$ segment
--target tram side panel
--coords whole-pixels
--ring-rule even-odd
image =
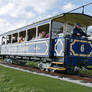
[[[85,65],[83,66],[88,65],[92,65],[92,41],[84,39],[74,39],[70,38],[72,39],[68,39],[66,44],[68,44],[67,47],[67,55],[65,57],[65,64],[68,65],[75,66],[82,65],[80,66]]]
[[[54,55],[57,59],[57,62],[64,62],[64,51],[65,45],[65,41],[64,37],[57,37],[59,38],[55,38],[54,45]]]
[[[64,38],[56,38],[55,41],[54,49],[55,51],[54,56],[59,57],[64,57],[64,46],[65,42]]]
[[[11,44],[7,45],[2,45],[1,52],[2,55],[13,55],[26,56],[33,56],[44,57],[48,57],[49,53],[49,39],[45,39],[47,40],[42,40],[38,41],[40,40],[36,41],[32,41],[20,43]]]

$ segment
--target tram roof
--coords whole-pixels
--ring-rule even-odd
[[[59,16],[57,16],[52,20],[57,21],[70,22],[75,23],[79,23],[83,25],[88,26],[92,25],[92,16],[86,15],[87,14],[75,13],[64,13],[63,16],[57,15]]]
[[[66,22],[79,23],[83,25],[88,26],[92,25],[92,16],[86,15],[87,14],[75,13],[62,13],[64,14],[59,14],[59,15],[48,18],[41,21],[36,22],[23,27],[10,31],[7,32],[0,35],[1,36],[3,36],[13,34],[19,32],[24,31],[28,29],[34,28],[34,27],[43,25],[49,23],[50,23],[51,20],[54,21]]]

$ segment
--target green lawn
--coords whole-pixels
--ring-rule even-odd
[[[92,66],[88,66],[88,68],[92,68]]]
[[[92,78],[92,66],[88,66],[87,68],[89,68],[89,69],[85,71],[86,70],[80,70],[80,74],[88,76],[91,76]]]
[[[88,70],[86,71],[81,70],[80,73],[82,75],[83,75],[87,76],[92,77],[92,70]]]
[[[79,85],[63,81],[47,77],[36,75],[29,73],[24,72],[12,69],[2,67],[1,65],[0,68],[0,92],[92,92],[92,88]]]
[[[38,67],[38,62],[32,61],[27,61],[27,63],[25,65],[33,67]]]

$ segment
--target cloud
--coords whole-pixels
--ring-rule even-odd
[[[8,4],[0,8],[0,15],[9,14],[10,10],[11,12],[13,8],[14,7],[12,3],[8,3]]]
[[[21,22],[21,21],[17,23],[18,22],[14,23],[8,22],[8,21],[4,19],[0,19],[0,32],[1,34],[7,32],[7,31],[16,29],[24,26],[25,24],[26,26],[26,22],[24,21]]]
[[[21,1],[17,0],[9,0],[8,4],[3,5],[0,9],[0,15],[7,15],[11,17],[18,18],[20,15],[21,17],[26,16],[28,18],[32,17],[32,19],[35,15],[33,11],[32,10],[36,11],[34,12],[39,14],[44,13],[45,13],[45,12],[55,6],[53,5],[59,0],[19,0]],[[29,11],[25,10],[28,8],[29,8]]]
[[[31,4],[30,2],[30,5],[35,11],[39,13],[43,13],[49,9],[54,7],[55,3],[59,0],[38,0],[40,1],[36,0],[33,0]]]
[[[62,10],[66,12],[74,9],[78,6],[71,3],[68,3],[62,7]]]
[[[43,13],[47,10],[52,8],[53,6],[54,8],[54,4],[55,5],[57,1],[60,1],[58,0],[20,0],[21,4],[20,2],[19,5],[25,7],[30,7],[38,13]],[[18,0],[14,0],[13,4],[14,3],[17,3],[17,5],[19,1]]]
[[[0,24],[0,29],[4,31],[5,33],[5,30],[9,30],[11,28],[20,27],[15,25],[20,25],[20,26],[25,24],[26,23],[26,25],[33,20],[34,20],[34,18],[38,17],[42,17],[42,14],[46,13],[48,9],[49,10],[52,9],[55,5],[57,1],[60,1],[58,0],[4,0],[6,1],[0,0],[0,20],[2,17],[2,22],[0,22],[1,26]],[[11,21],[14,21],[14,23],[11,23]],[[24,20],[25,22],[23,22]]]
[[[24,9],[26,8],[21,5],[17,5],[17,3],[13,3],[11,2],[9,3],[4,6],[0,8],[0,15],[5,15],[15,18],[25,18],[26,15],[26,18],[32,18],[36,15],[34,13],[30,11],[31,12],[28,12]]]
[[[0,19],[0,33],[6,32],[8,30],[6,29],[10,29],[7,27],[11,24],[10,23],[3,19]]]

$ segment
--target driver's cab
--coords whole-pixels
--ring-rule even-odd
[[[58,22],[54,21],[52,25],[52,38],[65,37],[72,37],[73,31],[76,26],[76,23],[72,23],[66,22],[68,23]],[[80,28],[81,28],[83,32],[87,33],[87,27],[83,25],[81,25]],[[85,38],[85,36],[81,37],[84,38]]]
[[[65,36],[72,36],[74,28],[76,27],[76,23],[66,23],[66,27],[65,25],[66,29]],[[86,28],[87,30],[86,26],[82,25],[79,27],[83,30],[82,31],[86,33],[87,32]]]
[[[88,41],[89,40],[89,36],[88,38],[85,38],[85,36],[79,37],[81,38],[74,37],[72,36],[73,32],[73,30],[76,26],[76,23],[80,23],[80,27],[82,30],[83,31],[87,34],[90,35],[87,31],[88,31],[88,27],[91,26],[92,26],[92,17],[84,14],[72,13],[67,13],[62,15],[61,15],[54,18],[53,18],[52,22],[52,26],[51,29],[52,27],[51,33],[52,31],[52,39],[54,39],[54,49],[55,51],[54,56],[57,56],[64,57],[65,53],[64,53],[67,46],[68,45],[69,47],[68,40],[70,43],[73,39],[73,41],[77,39],[77,40],[81,41],[79,40],[82,40]]]
[[[54,61],[51,65],[56,68],[54,69],[57,70],[58,70],[57,66],[59,66],[58,64],[62,65],[63,70],[64,68],[63,69],[64,62],[66,65],[75,66],[76,64],[76,67],[78,63],[83,64],[85,64],[86,58],[91,56],[92,58],[92,47],[91,49],[92,44],[92,40],[83,39],[85,38],[83,37],[79,38],[73,37],[72,38],[73,30],[76,26],[76,23],[80,23],[81,27],[81,28],[84,32],[88,34],[87,30],[89,26],[92,26],[92,16],[84,15],[86,14],[72,13],[67,13],[65,14],[64,14],[54,17],[52,21],[52,25],[51,29],[52,27],[51,33],[52,31],[52,39],[54,39],[54,56],[56,57]],[[82,57],[82,58],[80,63],[80,56]],[[62,63],[57,63],[57,62],[61,62]],[[50,69],[53,69],[51,66]],[[79,58],[77,58],[78,56]]]
[[[66,23],[62,22],[53,21],[52,28],[52,38],[63,37],[72,37],[73,31],[76,26],[76,23],[64,22]],[[87,33],[87,27],[88,26],[84,25],[81,24],[80,28],[81,28],[83,32]],[[84,36],[81,38],[86,38]]]
[[[92,26],[92,17],[84,14],[70,13],[66,13],[68,14],[64,14],[53,19],[52,24],[52,38],[63,37],[72,37],[73,31],[73,30],[76,26],[76,23],[80,23],[81,26],[80,27],[82,30],[83,31],[87,34],[88,33],[87,30],[88,32],[88,27],[91,26]],[[84,36],[81,38],[86,38]]]

